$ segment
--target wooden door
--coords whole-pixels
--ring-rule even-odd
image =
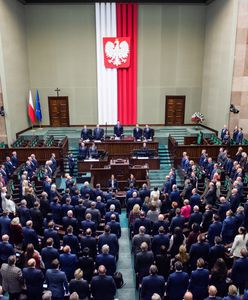
[[[48,97],[49,105],[49,106],[50,126],[55,127],[65,127],[70,126],[69,117],[69,110],[68,97],[66,96],[60,96],[58,97]]]
[[[165,125],[182,125],[184,124],[185,106],[185,96],[166,96],[165,113]]]

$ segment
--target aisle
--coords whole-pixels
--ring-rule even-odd
[[[117,299],[122,300],[132,299],[133,300],[138,299],[138,293],[136,292],[135,285],[135,280],[133,266],[133,258],[130,251],[131,247],[131,243],[129,239],[128,224],[125,210],[123,210],[121,216],[120,215],[120,220],[122,231],[122,235],[120,239],[119,240],[119,260],[117,266],[117,271],[120,271],[123,275],[124,280],[125,284],[122,289],[118,289],[116,296]]]

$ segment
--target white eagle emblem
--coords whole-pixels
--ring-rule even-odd
[[[116,66],[120,66],[122,63],[126,63],[129,53],[130,52],[128,43],[126,41],[122,41],[121,43],[117,40],[116,39],[114,43],[109,41],[105,44],[105,53],[107,58],[108,56],[108,62],[111,63]]]

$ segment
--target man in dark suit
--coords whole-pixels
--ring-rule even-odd
[[[85,144],[84,142],[81,142],[79,146],[78,154],[78,158],[79,160],[83,160],[87,158],[88,157],[88,153],[89,149],[88,148]]]
[[[9,236],[6,234],[5,233],[2,237],[2,241],[0,243],[0,263],[6,263],[8,262],[8,258],[10,255],[14,255],[15,253],[13,246],[9,242]]]
[[[221,238],[216,236],[215,239],[215,245],[210,248],[209,253],[209,268],[211,269],[218,258],[220,258],[225,259],[225,255],[227,252],[227,250],[222,243],[222,242]]]
[[[115,206],[115,211],[117,211],[120,215],[121,213],[121,205],[120,200],[115,197],[116,194],[113,192],[112,191],[112,196],[111,198],[107,200],[106,206],[106,210],[110,210],[110,206],[113,205]]]
[[[246,286],[247,282],[248,274],[248,254],[246,249],[244,248],[242,248],[240,252],[241,256],[242,257],[234,261],[232,268],[231,278],[233,282],[239,289],[239,291],[241,295],[244,294],[244,290]]]
[[[57,249],[61,248],[60,247],[60,238],[58,232],[54,228],[55,225],[53,221],[50,221],[48,224],[48,228],[44,230],[44,239],[47,240],[48,238],[52,238],[54,243],[54,247]]]
[[[118,188],[118,182],[115,177],[114,174],[112,174],[110,179],[109,179],[107,184],[108,188],[111,188],[113,190],[117,190]]]
[[[17,168],[19,163],[16,151],[14,151],[12,152],[11,161],[14,169],[16,169]]]
[[[172,218],[172,219],[170,227],[170,231],[173,235],[175,227],[181,227],[179,228],[183,229],[185,223],[185,219],[180,213],[180,208],[177,208],[176,211],[176,216]]]
[[[154,132],[153,131],[149,126],[150,125],[146,125],[143,131],[143,135],[145,140],[151,140],[153,137]]]
[[[40,204],[37,200],[36,202],[35,200],[34,207],[30,208],[30,215],[33,222],[33,227],[36,232],[40,235],[43,235],[43,217],[40,208]]]
[[[162,298],[164,297],[165,287],[165,281],[163,276],[161,276],[157,275],[158,271],[157,267],[155,265],[151,265],[149,271],[150,275],[147,276],[143,278],[141,288],[141,299],[144,300],[150,300],[153,294],[156,293]]]
[[[243,129],[241,126],[238,131],[238,133],[236,139],[236,144],[241,145],[243,141]]]
[[[217,291],[217,290],[215,286],[211,285],[210,287],[209,285],[208,292],[209,296],[206,298],[204,299],[207,300],[222,300],[222,298],[217,296],[216,297]]]
[[[27,201],[24,199],[22,199],[20,204],[22,204],[18,207],[17,211],[18,217],[19,215],[21,225],[24,226],[25,226],[27,221],[30,220],[31,220],[30,211],[27,207]]]
[[[91,146],[89,148],[89,153],[88,151],[89,155],[89,158],[98,159],[99,155],[98,150],[94,142],[93,142]]]
[[[188,274],[182,271],[183,267],[181,263],[182,262],[176,262],[175,265],[175,272],[169,275],[169,277],[167,283],[167,291],[168,299],[171,300],[176,300],[183,299],[183,297],[188,287],[189,278]]]
[[[109,246],[109,253],[115,257],[116,258],[118,258],[119,246],[118,240],[116,235],[112,233],[110,233],[110,226],[105,224],[104,233],[99,236],[98,243],[98,247],[99,253],[101,250],[103,245],[105,245],[105,244]]]
[[[155,256],[160,253],[160,250],[162,245],[166,247],[166,249],[169,249],[169,242],[170,242],[169,238],[167,234],[165,234],[164,227],[161,226],[159,229],[159,233],[153,237],[152,244],[152,246],[151,246],[154,256]]]
[[[128,199],[126,205],[126,211],[128,216],[131,210],[132,210],[134,205],[137,204],[141,207],[142,205],[142,201],[140,197],[138,197],[138,193],[137,192],[133,192],[132,197]]]
[[[238,189],[234,188],[233,188],[231,192],[231,197],[230,195],[229,201],[231,205],[231,209],[233,213],[235,213],[240,203],[241,199],[241,197],[239,193],[238,194]]]
[[[114,137],[117,138],[121,138],[123,135],[123,127],[120,122],[121,121],[117,121],[117,123],[114,127]]]
[[[198,194],[197,190],[195,187],[192,191],[192,196],[190,198],[190,204],[192,208],[196,205],[199,206],[201,205],[201,199],[200,194]]]
[[[228,130],[227,128],[227,124],[226,126],[225,124],[221,131],[220,137],[223,142],[223,140],[225,135]]]
[[[101,215],[100,211],[96,208],[96,202],[94,201],[92,201],[90,206],[91,207],[86,209],[86,214],[89,213],[91,214],[92,220],[94,222],[95,222],[97,228],[98,226],[101,221]]]
[[[154,222],[152,228],[152,234],[153,236],[157,235],[160,227],[163,227],[164,228],[164,232],[168,234],[169,222],[168,220],[165,220],[165,218],[163,214],[159,214],[158,219],[158,221]]]
[[[81,138],[83,141],[88,140],[92,139],[91,138],[91,130],[87,128],[87,127],[85,124],[81,132]]]
[[[67,212],[67,216],[63,217],[62,221],[64,229],[67,230],[68,227],[71,226],[72,226],[73,230],[75,233],[76,235],[78,232],[78,223],[77,219],[73,217],[73,212],[74,211],[70,210]]]
[[[148,245],[146,242],[142,242],[142,243],[140,247],[141,251],[136,254],[134,264],[135,273],[136,273],[139,285],[142,281],[143,277],[148,276],[150,267],[152,265],[154,261],[154,256],[152,252],[148,250]]]
[[[65,253],[60,254],[60,258],[59,259],[61,266],[61,270],[64,271],[69,282],[74,276],[74,271],[75,271],[77,267],[78,261],[76,254],[73,254],[72,255],[70,246],[66,246],[63,248],[63,252]]]
[[[189,221],[189,226],[188,224],[189,229],[191,229],[193,224],[196,223],[200,226],[200,225],[202,221],[202,214],[199,210],[199,208],[196,204],[193,208],[193,212],[190,216]]]
[[[144,227],[147,234],[151,234],[152,225],[150,219],[146,218],[146,216],[144,212],[142,210],[140,213],[140,217],[135,220],[133,228],[134,232],[134,234],[138,234],[139,232],[140,227],[142,226]]]
[[[133,136],[135,140],[141,140],[142,138],[142,134],[143,134],[142,130],[139,126],[139,124],[136,124],[136,126],[133,130]]]
[[[210,248],[211,247],[214,245],[214,241],[216,236],[220,236],[222,228],[222,224],[219,219],[219,216],[216,214],[214,214],[213,217],[213,222],[209,227],[207,236]]]
[[[77,236],[73,234],[73,227],[70,225],[69,225],[66,231],[67,231],[67,233],[63,238],[63,246],[67,246],[66,245],[70,246],[71,250],[71,253],[78,255],[79,250],[80,250],[78,237]]]
[[[93,132],[93,139],[96,140],[102,140],[104,136],[104,129],[99,127],[101,126],[98,124],[97,123],[96,127]]]
[[[6,160],[4,164],[5,166],[5,170],[7,174],[8,178],[13,174],[14,170],[14,169],[13,165],[9,156],[8,157],[7,155]]]
[[[8,234],[9,236],[10,232],[10,228],[11,218],[10,220],[8,211],[3,211],[2,216],[0,218],[0,229],[1,235]]]
[[[218,214],[220,218],[220,221],[223,222],[226,217],[226,213],[231,207],[231,205],[229,201],[227,201],[225,197],[220,197],[220,204],[218,210]]]
[[[41,253],[42,261],[44,262],[45,268],[46,270],[51,268],[52,266],[52,261],[55,259],[59,259],[59,253],[57,249],[53,247],[54,242],[52,238],[48,238],[46,242],[47,247],[42,248]]]
[[[192,292],[194,299],[200,300],[204,300],[207,296],[208,292],[209,276],[209,271],[206,269],[204,269],[205,263],[203,259],[201,258],[200,257],[197,261],[197,269],[191,273],[191,275],[189,285],[189,290]]]
[[[111,217],[113,213],[116,217],[116,221],[119,222],[120,222],[119,214],[116,210],[116,208],[114,204],[111,204],[109,208],[109,211],[106,212],[105,217],[105,224],[106,224],[111,221]]]
[[[36,268],[36,263],[35,259],[32,258],[28,260],[28,267],[23,269],[23,275],[24,281],[26,285],[27,291],[27,296],[28,300],[32,300],[35,299],[40,300],[42,299],[43,287],[44,276],[42,271],[41,270]]]
[[[26,246],[30,243],[32,243],[37,250],[39,244],[38,237],[37,233],[36,232],[33,228],[33,222],[30,220],[26,222],[26,227],[23,227],[23,242],[24,246]]]
[[[81,246],[81,249],[88,248],[89,250],[89,256],[95,259],[97,252],[97,243],[96,238],[92,237],[92,231],[89,227],[86,231],[84,237],[83,235],[80,242]]]
[[[226,217],[223,222],[222,225],[222,230],[221,232],[223,243],[226,244],[232,243],[235,236],[236,230],[236,221],[234,216],[233,218],[233,214],[231,210],[228,210],[226,213]]]
[[[92,235],[95,236],[96,226],[95,221],[94,223],[91,219],[91,214],[87,214],[86,213],[85,220],[81,222],[81,227],[84,233],[85,232],[86,232],[87,229],[90,228],[92,232]]]
[[[96,266],[97,268],[102,265],[106,268],[106,274],[111,276],[115,273],[116,269],[116,261],[113,255],[109,254],[110,250],[110,247],[106,244],[104,244],[101,248],[101,254],[97,255],[96,260]]]
[[[103,300],[101,299],[108,300],[113,300],[116,293],[116,286],[114,281],[112,277],[106,275],[106,268],[102,265],[98,267],[98,271],[99,275],[92,278],[91,285],[91,290],[94,300]]]
[[[59,268],[60,266],[59,262],[56,258],[52,263],[52,268],[47,270],[46,273],[46,280],[48,287],[48,288],[52,293],[53,298],[60,300],[64,300],[64,296],[65,292],[67,294],[69,290],[68,283],[65,272],[62,271],[61,272]]]
[[[195,269],[197,266],[197,262],[198,258],[201,258],[205,260],[203,261],[207,261],[208,260],[209,250],[209,245],[205,240],[205,236],[204,234],[200,234],[197,239],[197,243],[195,243],[191,246],[189,254],[190,254],[190,264],[192,269]]]
[[[142,186],[142,187],[139,191],[139,195],[142,201],[142,203],[144,202],[145,198],[150,196],[150,189],[148,188],[146,183],[145,182]]]
[[[111,221],[106,224],[109,226],[110,226],[111,233],[115,234],[119,240],[120,236],[121,238],[121,228],[120,223],[116,221],[116,216],[117,215],[113,214],[111,216]]]

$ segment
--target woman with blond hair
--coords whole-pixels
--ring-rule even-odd
[[[154,196],[151,200],[151,205],[155,206],[158,211],[160,212],[160,208],[162,204],[161,200],[160,200],[158,195],[154,195]]]
[[[133,207],[133,208],[130,213],[128,219],[129,228],[130,232],[129,231],[130,237],[131,238],[132,236],[134,223],[136,219],[140,217],[140,208],[139,204],[135,204]]]
[[[181,245],[179,248],[179,251],[177,255],[175,256],[174,263],[177,261],[181,262],[183,266],[183,271],[187,271],[188,269],[189,257],[190,259],[189,253],[188,255],[186,247],[185,245]]]
[[[79,298],[79,300],[86,300],[90,299],[90,294],[89,285],[87,281],[83,279],[83,271],[79,268],[75,270],[74,275],[74,279],[71,280],[69,284],[69,290],[71,294],[75,293],[76,292],[78,294]]]
[[[144,202],[141,209],[145,212],[146,215],[148,211],[149,211],[151,203],[150,197],[148,196],[146,196],[144,200]]]
[[[21,244],[23,240],[23,238],[22,225],[21,225],[19,217],[16,217],[12,219],[10,226],[10,239],[13,244],[17,246]]]

